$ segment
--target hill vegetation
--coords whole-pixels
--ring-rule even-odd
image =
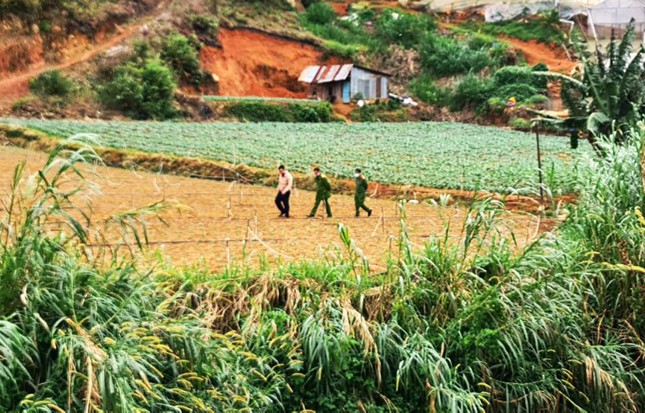
[[[54,25],[59,37],[78,33],[91,37],[99,35],[96,31],[112,30],[158,5],[157,15],[167,9],[172,11],[172,18],[150,19],[142,36],[133,36],[119,51],[95,60],[95,68],[80,78],[75,74],[76,93],[64,99],[51,99],[33,90],[33,96],[15,103],[14,112],[19,115],[40,112],[62,113],[71,103],[85,102],[111,114],[117,111],[135,119],[163,119],[188,116],[196,118],[216,114],[235,117],[235,110],[221,112],[203,109],[204,104],[189,106],[181,95],[198,93],[217,94],[217,79],[203,69],[200,54],[203,48],[217,47],[220,27],[249,27],[271,32],[294,40],[317,44],[329,57],[390,70],[395,73],[391,89],[402,94],[411,93],[431,107],[469,113],[486,122],[511,122],[522,111],[505,112],[505,102],[512,96],[518,100],[518,107],[542,108],[546,100],[546,88],[524,78],[515,78],[516,83],[500,88],[495,84],[495,71],[516,67],[529,70],[521,61],[521,56],[504,42],[490,35],[501,33],[513,36],[520,22],[503,25],[470,24],[445,27],[432,14],[408,11],[398,8],[377,8],[365,3],[348,4],[348,16],[339,16],[329,3],[322,1],[304,2],[306,9],[296,11],[288,2],[275,0],[271,2],[196,1],[189,4],[148,2],[134,11],[119,2],[64,2],[62,9],[57,11],[47,2],[21,3],[6,19],[20,20],[27,24]],[[548,13],[522,24],[522,37],[548,42],[563,41],[562,33],[553,21],[555,13]],[[431,111],[410,111],[378,105],[354,116],[355,121],[369,120],[394,121],[432,118]],[[150,83],[141,81],[141,76],[128,66],[133,64],[143,67],[163,66],[172,72],[172,83],[165,82],[161,89],[171,89],[172,93],[147,93]],[[120,96],[118,89],[135,80],[142,90],[133,92],[142,96]],[[94,32],[84,33],[84,24],[94,24]],[[152,99],[160,100],[157,104],[143,103]],[[62,19],[67,15],[71,16],[64,27]],[[281,109],[267,108],[275,113]]]

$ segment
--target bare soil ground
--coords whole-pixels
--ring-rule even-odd
[[[163,260],[180,265],[203,265],[213,270],[221,270],[229,264],[257,265],[263,260],[273,263],[325,258],[331,259],[347,254],[340,247],[338,223],[346,225],[357,245],[369,257],[373,271],[382,271],[390,253],[396,256],[397,242],[401,220],[396,203],[390,200],[368,199],[368,204],[375,211],[372,217],[354,218],[353,197],[336,195],[331,198],[334,219],[322,218],[324,211],[319,210],[317,219],[306,219],[314,200],[314,193],[296,189],[292,199],[292,219],[278,218],[278,212],[273,202],[275,190],[271,188],[130,171],[116,168],[95,167],[91,179],[100,185],[101,192],[91,198],[93,220],[101,221],[115,213],[139,208],[163,200],[175,200],[184,205],[183,209],[169,209],[161,212],[166,224],[151,219],[149,230],[150,250],[145,254],[146,258]],[[443,236],[445,225],[450,224],[450,236],[453,242],[459,242],[461,226],[467,214],[466,208],[456,206],[438,207],[423,203],[406,205],[408,232],[415,247],[420,250],[424,241],[431,236]],[[508,237],[512,231],[520,247],[557,223],[553,220],[544,221],[530,214],[504,212],[499,230]],[[13,169],[18,162],[27,161],[27,171],[34,173],[45,163],[44,153],[2,145],[0,149],[0,193],[5,196]]]
[[[545,63],[551,71],[557,72],[565,74],[569,74],[579,63],[575,61],[569,61],[563,48],[555,48],[549,45],[535,41],[525,41],[509,37],[501,37],[514,48],[521,51],[524,55],[529,65],[534,65],[538,63]]]
[[[229,29],[221,28],[217,38],[223,47],[217,48],[208,46],[201,49],[200,58],[203,68],[219,77],[219,94],[226,96],[290,97],[299,98],[306,97],[306,90],[303,84],[297,81],[301,72],[306,66],[318,64],[325,61],[322,51],[310,45],[244,29]]]

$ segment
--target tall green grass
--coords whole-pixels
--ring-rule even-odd
[[[210,412],[244,411],[441,412],[639,411],[645,408],[645,347],[643,253],[645,231],[643,177],[643,129],[638,129],[629,145],[617,148],[608,143],[604,160],[589,158],[579,181],[579,197],[563,226],[520,250],[506,233],[502,204],[489,199],[472,203],[466,221],[456,222],[445,214],[445,236],[428,239],[421,251],[413,247],[406,233],[405,210],[401,211],[401,230],[392,248],[386,270],[371,275],[369,264],[345,227],[340,227],[335,258],[256,269],[232,267],[219,275],[196,269],[139,268],[124,251],[88,252],[97,225],[75,208],[74,197],[83,187],[59,183],[83,174],[82,159],[96,160],[90,149],[54,152],[40,174],[27,179],[19,165],[4,204],[5,212],[0,229],[1,244],[0,401],[1,411]],[[113,218],[128,234],[145,241],[144,228],[133,213],[130,220]],[[448,237],[455,229],[461,234],[459,243]],[[52,231],[52,223],[66,227],[66,231]]]

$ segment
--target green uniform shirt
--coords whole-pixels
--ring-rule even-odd
[[[315,181],[317,186],[316,197],[318,199],[328,199],[331,195],[331,181],[323,173],[315,177]]]
[[[358,178],[355,178],[356,188],[356,196],[365,196],[368,188],[368,183],[366,178],[361,174]]]

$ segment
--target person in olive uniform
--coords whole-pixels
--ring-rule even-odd
[[[365,205],[366,193],[368,188],[368,184],[367,180],[364,175],[362,175],[360,168],[355,168],[355,176],[356,190],[354,198],[355,202],[356,217],[359,217],[359,213],[361,208],[367,212],[368,217],[370,217],[373,211]]]
[[[316,197],[315,204],[311,212],[308,217],[313,219],[321,202],[323,202],[325,206],[327,215],[330,219],[332,215],[331,209],[328,201],[331,196],[331,181],[323,174],[321,172],[320,168],[316,167],[314,170],[315,180],[317,188],[316,193]]]

